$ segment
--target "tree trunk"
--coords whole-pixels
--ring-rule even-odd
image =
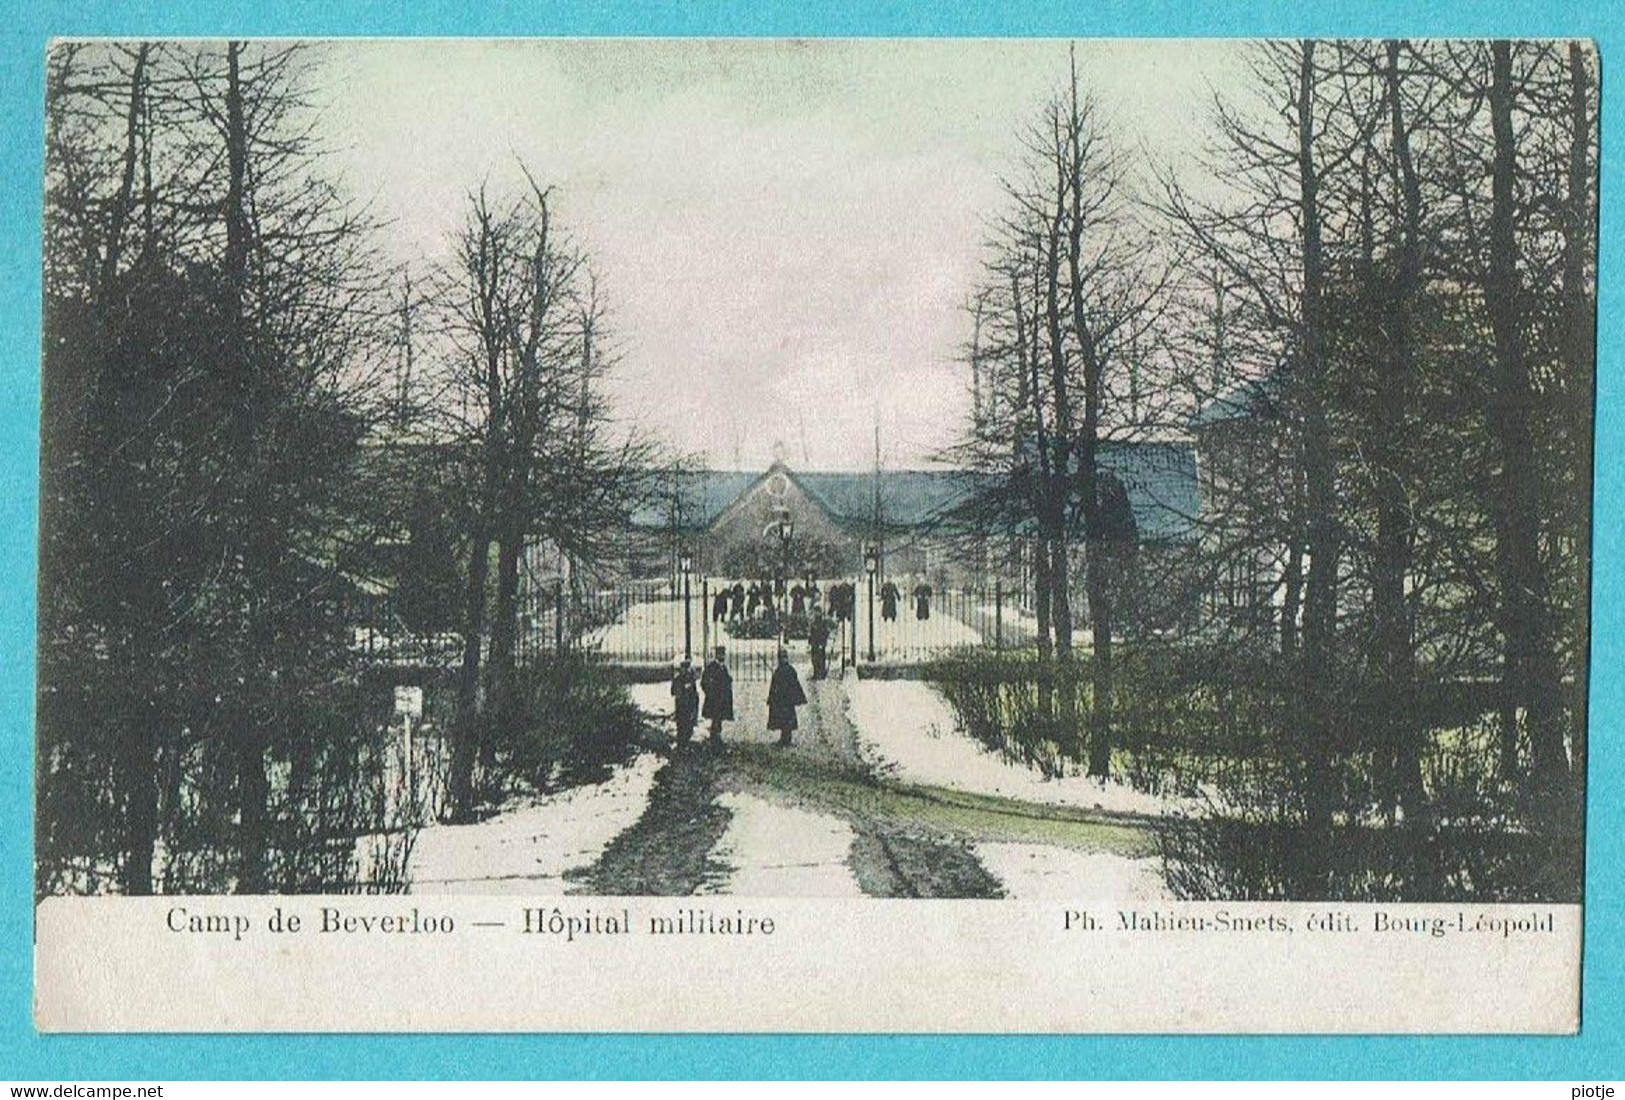
[[[1302,604],[1304,562],[1303,543],[1296,518],[1301,510],[1301,497],[1296,475],[1301,471],[1294,471],[1294,482],[1289,499],[1289,528],[1282,582],[1283,589],[1280,628],[1280,646],[1283,668],[1295,669],[1300,649],[1299,620]]]
[[[255,453],[255,436],[260,427],[257,394],[263,379],[257,378],[245,319],[251,227],[248,211],[248,136],[241,62],[243,43],[234,41],[226,45],[227,81],[225,97],[227,184],[225,200],[226,246],[224,257],[226,349],[237,390],[231,443],[243,484],[235,499],[241,519],[239,553],[249,592],[243,678],[237,707],[236,754],[239,859],[236,892],[250,894],[265,892],[269,842],[268,817],[270,788],[266,770],[269,730],[256,702],[274,708],[273,688],[264,682],[260,671],[273,652],[274,632],[270,619],[270,580],[273,531]]]
[[[133,696],[128,712],[122,715],[122,742],[118,756],[123,775],[125,822],[125,859],[121,872],[121,889],[128,895],[151,895],[155,889],[152,871],[159,831],[159,750],[166,724],[165,712],[158,699],[157,676],[150,663],[157,650],[149,626],[159,620],[154,616],[128,633],[124,664],[125,684]]]
[[[523,538],[520,524],[507,521],[505,517],[503,534],[497,545],[497,586],[491,628],[491,643],[488,673],[487,708],[490,720],[482,724],[479,755],[482,769],[490,770],[494,765],[495,746],[504,742],[512,732],[511,725],[515,712],[515,646],[517,633],[519,570]]]
[[[1069,300],[1071,321],[1083,368],[1083,422],[1075,441],[1086,543],[1085,580],[1092,640],[1092,686],[1087,774],[1104,779],[1109,777],[1113,707],[1113,595],[1109,590],[1106,534],[1102,519],[1098,463],[1104,398],[1105,363],[1086,312],[1082,251],[1084,224],[1082,192],[1086,168],[1082,148],[1083,118],[1078,105],[1076,69],[1072,73],[1069,125],[1070,216],[1067,223]],[[1058,396],[1064,392],[1064,377],[1057,375],[1057,423],[1067,425],[1062,438],[1072,445],[1072,407]]]
[[[1044,469],[1043,520],[1050,547],[1051,612],[1055,636],[1054,662],[1059,699],[1058,730],[1073,755],[1081,755],[1082,739],[1077,719],[1077,693],[1073,646],[1074,625],[1070,594],[1071,568],[1067,521],[1073,421],[1068,387],[1059,282],[1066,188],[1062,149],[1057,147],[1055,204],[1045,243],[1045,289],[1044,306],[1047,334],[1050,399],[1053,421],[1052,456]],[[1034,384],[1035,397],[1042,389]]]
[[[1304,702],[1305,724],[1302,734],[1308,774],[1305,808],[1310,829],[1325,828],[1331,818],[1331,741],[1333,734],[1333,683],[1336,673],[1334,656],[1339,548],[1335,513],[1335,465],[1326,410],[1326,385],[1322,346],[1324,283],[1318,170],[1314,158],[1316,134],[1313,121],[1315,43],[1301,44],[1297,103],[1298,181],[1300,189],[1303,278],[1297,396],[1303,435],[1307,568],[1301,653],[1298,670],[1299,691]]]
[[[1018,278],[1012,277],[1012,287],[1018,323],[1018,351],[1022,360],[1022,395],[1026,400],[1035,430],[1034,452],[1023,455],[1023,461],[1032,464],[1036,474],[1033,480],[1033,515],[1036,529],[1031,542],[1038,659],[1039,663],[1036,687],[1038,711],[1047,735],[1054,736],[1054,681],[1055,629],[1053,600],[1055,595],[1054,562],[1049,500],[1052,489],[1051,460],[1040,374],[1037,310],[1039,306],[1035,300],[1030,340],[1023,334],[1027,331]]]
[[[1413,163],[1401,96],[1400,43],[1391,39],[1386,45],[1385,85],[1402,220],[1395,279],[1387,298],[1387,354],[1381,358],[1382,385],[1378,387],[1372,441],[1376,481],[1377,534],[1372,582],[1380,708],[1383,716],[1390,805],[1403,807],[1408,818],[1420,810],[1422,791],[1420,761],[1422,733],[1415,709],[1414,650],[1405,583],[1411,571],[1413,530],[1403,462],[1409,435],[1407,413],[1412,400],[1414,343],[1411,321],[1419,288],[1420,190]]]
[[[117,639],[114,660],[119,681],[106,686],[118,695],[128,693],[116,721],[118,776],[114,795],[122,803],[124,831],[120,889],[133,896],[153,893],[152,866],[158,839],[158,752],[166,722],[160,700],[160,678],[149,665],[163,646],[156,629],[163,620],[148,563],[136,544],[141,538],[115,509],[96,517],[106,524],[102,539],[120,550],[109,558],[122,564],[107,583],[114,600],[110,634]],[[144,395],[133,379],[139,375],[115,350],[124,343],[117,331],[125,274],[122,270],[126,229],[135,204],[135,181],[141,146],[150,44],[138,46],[129,79],[119,186],[110,207],[96,286],[95,318],[99,333],[100,398],[89,423],[98,427],[93,460],[109,500],[133,507],[143,496],[130,443],[145,431],[139,409]]]
[[[451,821],[466,821],[471,818],[474,804],[474,766],[480,740],[481,715],[480,710],[481,653],[486,624],[486,592],[492,539],[484,523],[480,521],[471,540],[469,566],[465,591],[463,649],[457,682],[456,734],[454,739],[448,787],[451,803]]]
[[[1494,145],[1491,169],[1492,205],[1489,228],[1489,259],[1485,295],[1494,342],[1495,370],[1488,422],[1501,460],[1494,509],[1501,588],[1501,630],[1504,642],[1503,689],[1505,711],[1522,710],[1537,782],[1548,788],[1566,776],[1568,768],[1560,712],[1560,676],[1550,624],[1549,586],[1539,547],[1539,503],[1542,493],[1533,448],[1532,418],[1537,401],[1524,348],[1522,295],[1515,222],[1516,164],[1511,47],[1505,40],[1491,44],[1491,82],[1488,96]],[[1503,729],[1503,765],[1516,763],[1516,725]]]
[[[1595,311],[1588,280],[1591,225],[1591,190],[1594,179],[1590,163],[1590,122],[1591,78],[1584,45],[1574,41],[1568,49],[1570,138],[1567,192],[1563,224],[1562,291],[1564,306],[1563,348],[1575,439],[1591,438],[1593,380],[1595,361]],[[1574,613],[1578,631],[1573,651],[1570,731],[1573,737],[1572,772],[1581,783],[1587,772],[1587,702],[1584,663],[1589,655],[1590,558],[1591,526],[1588,500],[1576,492],[1576,559],[1572,566],[1578,579]]]

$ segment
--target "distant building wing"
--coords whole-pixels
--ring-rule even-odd
[[[1280,371],[1272,371],[1260,378],[1241,380],[1200,405],[1191,418],[1190,425],[1193,430],[1244,418],[1271,414],[1281,399],[1282,379]]]
[[[1166,442],[1106,442],[1100,449],[1100,464],[1118,476],[1126,490],[1141,540],[1180,540],[1192,537],[1199,501],[1194,450],[1190,444]],[[963,470],[882,470],[878,476],[881,519],[886,528],[924,528],[944,518],[974,490],[978,475]],[[849,528],[862,528],[874,520],[877,475],[872,471],[785,471],[836,523]],[[683,529],[706,528],[773,471],[703,470],[680,475],[677,503]],[[634,514],[633,523],[648,530],[670,527],[674,510],[672,497],[650,503]]]

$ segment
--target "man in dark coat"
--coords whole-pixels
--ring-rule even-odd
[[[799,582],[790,591],[791,604],[790,613],[797,616],[804,615],[806,608],[806,590]]]
[[[814,609],[809,624],[809,637],[814,680],[827,679],[828,663],[827,647],[831,631],[830,621],[821,611]]]
[[[731,598],[731,619],[737,620],[745,616],[745,586],[740,582],[736,582],[730,590]]]
[[[855,603],[855,588],[850,582],[842,582],[831,589],[829,601],[838,621],[844,622],[851,618]]]
[[[688,658],[683,658],[671,682],[671,693],[674,699],[674,712],[678,745],[685,745],[691,741],[697,722],[700,704],[699,694],[696,684],[696,675]]]
[[[897,617],[898,603],[900,596],[900,591],[895,583],[889,580],[884,583],[881,592],[882,614],[883,621],[895,621]]]
[[[762,588],[758,582],[753,582],[749,587],[747,595],[746,618],[755,619],[760,609],[762,601]]]
[[[729,605],[729,590],[724,587],[719,589],[713,598],[712,605],[712,617],[714,622],[722,622],[727,618]]]
[[[768,695],[768,729],[780,731],[779,746],[790,746],[792,731],[797,728],[796,707],[807,703],[807,697],[796,672],[790,663],[787,651],[780,649],[778,659],[778,665],[773,674]]]
[[[708,662],[701,678],[700,686],[704,693],[702,716],[710,721],[710,740],[715,745],[721,745],[722,722],[735,719],[732,678],[726,664],[726,651],[724,646],[717,646],[712,660]]]
[[[916,620],[928,620],[930,616],[930,604],[933,591],[929,584],[921,583],[913,591],[916,604]]]

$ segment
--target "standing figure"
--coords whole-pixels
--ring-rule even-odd
[[[722,723],[735,718],[731,672],[726,667],[726,648],[720,645],[715,648],[714,657],[706,666],[701,678],[700,686],[705,695],[701,715],[710,722],[710,741],[714,747],[722,743]]]
[[[735,621],[744,617],[745,609],[745,588],[741,582],[735,582],[730,591],[731,599],[731,609],[730,618]]]
[[[762,601],[761,585],[757,582],[752,582],[748,589],[746,607],[746,618],[755,620],[760,609]]]
[[[727,618],[729,603],[729,589],[725,588],[719,588],[712,601],[712,617],[714,622],[722,622]]]
[[[807,703],[807,697],[796,672],[790,663],[787,650],[779,649],[778,664],[773,674],[768,695],[768,728],[780,732],[778,744],[782,746],[790,746],[792,733],[797,727],[796,707]]]
[[[921,583],[913,590],[916,607],[916,619],[922,621],[930,619],[930,602],[933,590],[929,584]]]
[[[829,603],[838,621],[845,622],[851,618],[855,603],[855,587],[849,582],[842,582],[832,587],[829,597]]]
[[[814,609],[809,625],[809,636],[814,680],[827,679],[828,665],[827,647],[831,632],[830,621],[819,611]]]
[[[689,659],[683,657],[671,681],[670,690],[674,700],[674,712],[678,746],[685,745],[691,741],[699,717],[700,701],[695,672]]]
[[[881,589],[882,619],[887,622],[896,621],[900,591],[894,582],[887,580]]]
[[[790,591],[791,606],[789,611],[793,615],[804,615],[806,608],[806,590],[799,582]]]

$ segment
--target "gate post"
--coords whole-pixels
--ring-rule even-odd
[[[868,575],[868,601],[867,605],[868,631],[868,660],[872,663],[876,660],[875,641],[875,574],[872,569]]]
[[[996,579],[994,596],[995,610],[995,652],[1002,651],[1002,606],[1003,600],[1002,581]]]
[[[555,657],[562,656],[564,648],[564,609],[563,584],[562,579],[555,581],[554,603],[555,623]]]
[[[683,616],[684,658],[691,660],[692,656],[692,626],[691,603],[690,571],[686,568],[683,573],[682,599],[683,605]]]
[[[847,625],[849,629],[848,637],[851,665],[855,670],[858,662],[858,634],[857,611],[857,594],[860,586],[854,582],[851,586],[851,599],[847,606]]]

